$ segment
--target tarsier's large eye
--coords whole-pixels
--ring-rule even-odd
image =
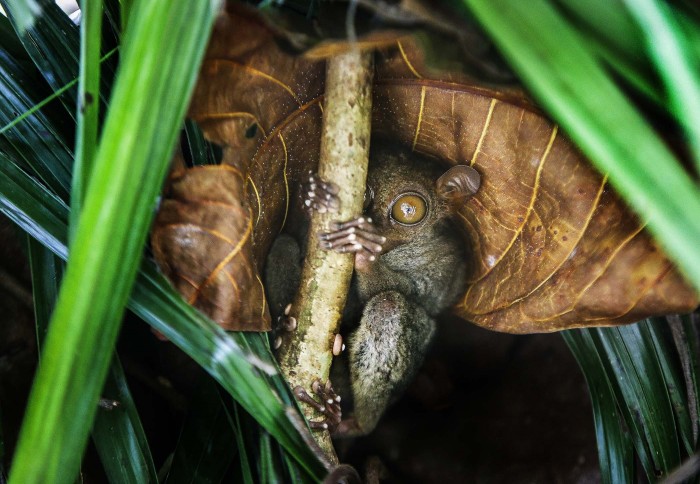
[[[406,193],[399,196],[394,202],[391,208],[391,215],[392,219],[401,224],[406,225],[415,225],[425,218],[427,210],[427,203],[423,197],[415,193]]]

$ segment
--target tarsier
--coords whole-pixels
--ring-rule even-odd
[[[464,289],[468,272],[463,237],[452,220],[457,207],[466,202],[480,187],[480,175],[470,166],[458,165],[447,170],[436,162],[395,145],[379,142],[371,150],[363,214],[354,220],[334,223],[331,232],[317,234],[318,241],[324,249],[355,253],[354,273],[341,325],[341,332],[349,350],[334,360],[331,378],[345,404],[351,404],[352,418],[341,420],[329,402],[330,386],[316,385],[314,390],[327,403],[316,407],[325,408],[326,422],[337,435],[357,435],[370,433],[385,410],[406,388],[421,365],[436,327],[435,317],[454,304]],[[300,281],[304,236],[300,233],[295,236],[284,234],[277,238],[267,259],[266,280],[273,317],[285,320],[284,309],[292,299]],[[333,211],[338,208],[337,188],[311,174],[302,188],[304,203],[308,210]],[[315,403],[302,391],[296,395],[308,403]]]

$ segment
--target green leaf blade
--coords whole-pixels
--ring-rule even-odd
[[[102,0],[86,0],[82,6],[80,56],[80,77],[78,89],[79,106],[77,112],[76,158],[73,170],[73,179],[71,197],[71,220],[69,226],[71,231],[75,230],[81,210],[85,190],[91,175],[93,164],[97,149],[98,129],[99,118],[100,66],[101,29],[102,21]]]
[[[600,358],[606,356],[599,352],[589,330],[573,330],[562,332],[562,336],[577,360],[586,380],[591,398],[602,482],[606,484],[629,483],[634,482],[634,457],[632,440],[625,430],[623,419],[618,410],[615,395],[610,385]]]
[[[291,454],[313,479],[321,479],[326,471],[289,420],[286,409],[295,407],[294,401],[279,372],[268,379],[265,372],[274,371],[274,362],[266,342],[267,335],[254,333],[233,333],[229,335],[214,323],[186,303],[150,261],[144,261],[129,302],[130,309],[190,356],[210,374],[266,428]],[[23,229],[65,260],[67,256],[66,242],[68,209],[63,202],[50,194],[47,189],[18,169],[9,159],[0,164],[0,210]],[[243,348],[252,348],[260,357],[246,352]],[[265,371],[261,372],[256,367],[262,365]]]
[[[14,460],[10,483],[71,482],[77,471],[91,422],[97,409],[97,396],[106,375],[121,317],[136,273],[152,212],[152,205],[142,201],[155,200],[168,165],[170,150],[196,77],[196,71],[192,67],[201,61],[213,18],[216,2],[173,3],[165,1],[143,2],[137,3],[134,17],[124,41],[124,54],[94,171],[86,193],[84,209],[75,233],[75,251],[71,256],[47,338],[43,358],[45,363],[38,371]],[[153,63],[157,58],[161,69],[150,68],[146,77],[142,71],[144,61]],[[137,133],[157,142],[136,143]],[[170,29],[177,29],[178,37],[169,36]],[[44,465],[36,467],[35,459],[39,459]],[[90,297],[85,297],[84,290],[90,290]]]
[[[157,474],[146,437],[122,368],[119,359],[115,357],[113,361],[101,395],[118,403],[115,408],[99,408],[92,430],[92,436],[99,456],[109,480],[113,484],[129,484],[158,483]]]

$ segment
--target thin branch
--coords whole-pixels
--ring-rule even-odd
[[[315,241],[318,231],[328,230],[331,220],[348,220],[361,214],[366,180],[370,137],[371,100],[373,66],[371,53],[354,49],[329,59],[327,67],[322,139],[318,175],[339,187],[340,210],[335,213],[315,213],[311,220],[308,247],[300,287],[291,312],[298,322],[298,328],[289,342],[285,342],[280,350],[280,365],[292,388],[301,386],[311,393],[311,385],[317,379],[328,381],[332,357],[333,343],[338,332],[342,313],[352,274],[354,258],[351,254],[341,254],[321,249]],[[328,432],[317,435],[319,443],[331,460],[337,461]],[[306,419],[322,416],[307,406]]]

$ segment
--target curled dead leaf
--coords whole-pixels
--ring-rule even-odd
[[[689,311],[698,305],[698,294],[684,280],[646,232],[640,222],[563,134],[518,92],[478,86],[460,73],[430,72],[416,43],[404,38],[377,55],[372,134],[393,139],[449,165],[470,164],[481,176],[481,188],[459,208],[473,268],[468,288],[454,309],[458,315],[488,329],[515,333],[546,332],[585,326],[623,324],[653,315]],[[204,311],[229,311],[216,320],[229,329],[265,329],[269,323],[257,277],[268,248],[285,223],[292,223],[297,214],[296,194],[300,178],[318,164],[324,63],[287,53],[263,23],[238,9],[230,9],[217,25],[190,109],[190,116],[199,122],[207,137],[223,147],[223,166],[195,174],[175,170],[170,185],[172,197],[165,200],[153,232],[153,243],[159,262],[186,297],[200,294],[213,304]],[[211,205],[187,206],[196,190],[206,199],[214,193],[227,203],[239,202],[232,221]],[[244,241],[237,263],[248,265],[238,269],[229,257],[237,241]],[[232,278],[220,278],[215,271],[223,264]],[[224,303],[225,297],[238,297],[237,303]],[[225,239],[210,235],[217,231],[227,234]],[[218,184],[202,179],[215,177]],[[258,126],[251,138],[252,125]]]

